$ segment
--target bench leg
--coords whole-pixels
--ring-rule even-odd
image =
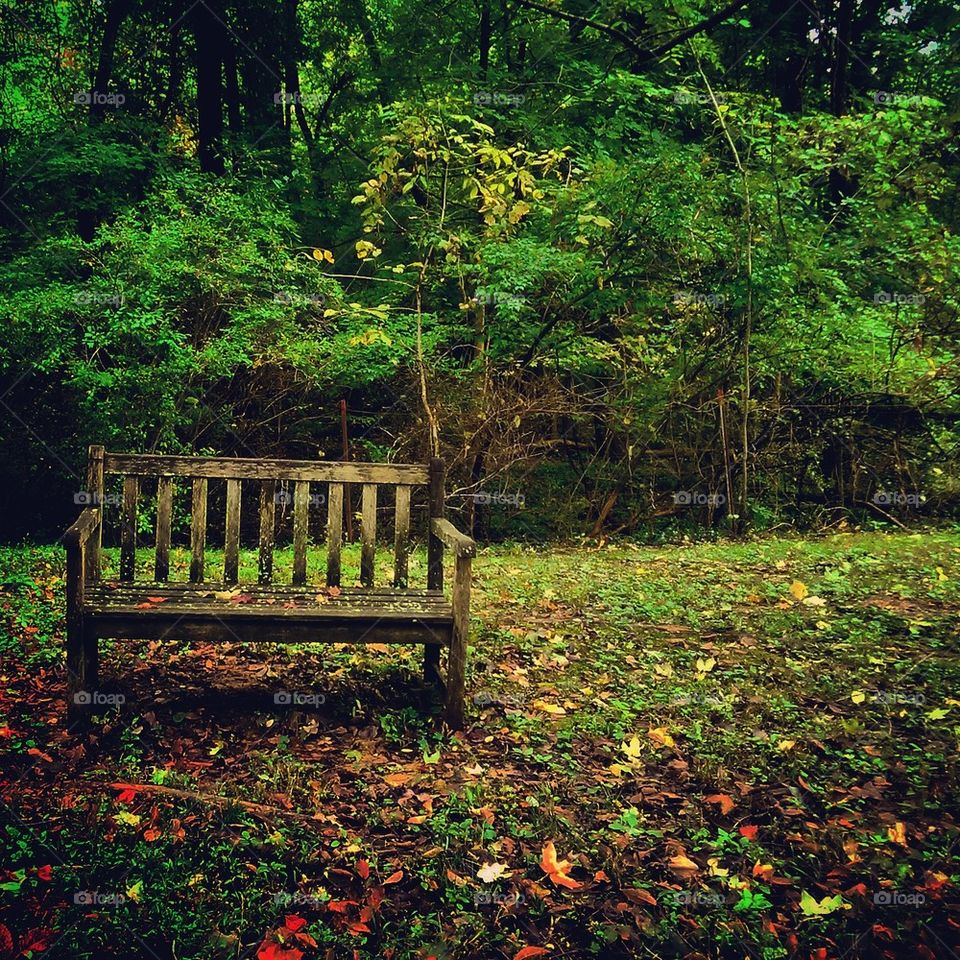
[[[446,686],[446,722],[454,730],[460,730],[464,724],[464,701],[467,636],[466,630],[455,625],[449,650]]]
[[[68,722],[73,723],[90,717],[93,695],[97,688],[99,664],[97,636],[77,623],[67,627]]]

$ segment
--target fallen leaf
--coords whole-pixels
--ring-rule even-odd
[[[526,946],[519,951],[514,957],[513,960],[528,960],[531,958],[545,955],[549,953],[548,949],[534,946]]]
[[[672,871],[685,878],[690,877],[698,873],[700,869],[696,863],[681,853],[668,860],[668,866]]]
[[[510,874],[508,864],[496,863],[482,865],[477,872],[477,877],[486,883],[492,883]]]
[[[794,580],[790,587],[790,592],[796,600],[801,601],[805,599],[809,595],[809,591],[805,584],[798,580]]]
[[[721,814],[726,815],[736,806],[736,802],[729,795],[723,794],[715,794],[705,797],[706,802],[719,805]]]
[[[547,841],[544,845],[542,853],[541,866],[555,885],[577,890],[581,885],[567,875],[573,864],[567,860],[558,861],[554,841]]]

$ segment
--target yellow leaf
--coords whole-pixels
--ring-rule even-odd
[[[672,666],[669,662],[662,664],[657,664],[653,667],[656,674],[665,678],[669,678],[673,676],[674,671]]]
[[[903,822],[897,821],[893,826],[888,828],[888,836],[891,842],[892,842],[907,848],[906,828]]]
[[[716,665],[716,660],[712,657],[705,660],[698,658],[696,662],[696,668],[698,672],[706,673],[713,670]]]
[[[710,875],[717,877],[727,877],[729,874],[729,870],[719,866],[719,858],[713,857],[707,860]]]
[[[641,751],[640,742],[638,736],[634,735],[629,741],[625,741],[621,746],[622,752],[632,760],[638,760],[641,755]]]
[[[541,700],[537,700],[532,704],[535,708],[553,715],[565,715],[566,711],[560,706]]]
[[[671,870],[683,877],[687,877],[692,876],[699,872],[699,866],[693,861],[684,855],[681,854],[673,857],[668,861],[668,865]]]
[[[675,745],[675,741],[666,729],[662,727],[660,728],[650,728],[648,732],[649,738],[659,745],[673,748]]]
[[[785,752],[791,750],[795,745],[797,741],[786,739],[778,741],[778,749]]]
[[[851,693],[851,698],[854,703],[859,704],[864,702],[866,698],[865,692],[861,690],[856,690]]]
[[[320,262],[325,262],[334,263],[334,257],[332,251],[325,249],[313,249],[312,254],[314,259]]]
[[[801,601],[809,595],[808,587],[800,581],[796,580],[791,585],[790,592],[796,600]]]

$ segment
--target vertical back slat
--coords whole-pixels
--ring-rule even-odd
[[[408,564],[410,517],[411,487],[407,485],[398,485],[396,489],[395,528],[394,587],[406,588],[408,584]]]
[[[327,554],[327,565],[326,582],[328,586],[339,586],[341,577],[341,555],[344,489],[343,483],[337,482],[330,482],[328,490]]]
[[[120,581],[133,581],[135,572],[135,560],[137,521],[137,506],[139,486],[138,478],[134,476],[125,476],[123,482],[123,496],[121,538]]]
[[[85,574],[89,582],[94,582],[100,579],[101,565],[101,554],[105,489],[104,478],[104,447],[100,445],[91,445],[88,449],[87,491],[91,499],[91,505],[99,508],[101,512],[101,522],[88,541],[86,567]]]
[[[190,582],[202,582],[204,578],[206,528],[207,524],[207,502],[208,482],[207,478],[194,478],[192,484],[191,529],[191,555]]]
[[[259,535],[258,581],[262,584],[270,583],[272,579],[275,515],[276,480],[263,480],[260,486],[260,493],[259,514],[260,518]]]
[[[307,575],[307,546],[308,524],[308,511],[310,492],[310,481],[297,481],[294,490],[293,546],[294,544],[293,585],[302,585],[306,583]]]
[[[154,579],[159,582],[169,579],[169,554],[171,539],[173,487],[173,478],[169,476],[159,476],[157,490],[157,505]]]
[[[435,458],[430,462],[429,505],[429,519],[444,517],[444,476],[445,468],[442,460]],[[428,589],[440,591],[443,587],[443,543],[433,533],[431,528],[428,533]]]
[[[363,586],[370,587],[374,584],[375,545],[376,539],[377,484],[364,483],[362,496],[361,553],[360,582]]]
[[[225,532],[224,549],[224,583],[229,584],[236,584],[238,580],[241,497],[241,480],[229,478],[226,482]]]

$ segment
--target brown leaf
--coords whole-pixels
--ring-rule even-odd
[[[706,802],[719,805],[721,814],[725,816],[736,806],[736,802],[728,794],[713,794],[705,798]]]
[[[681,853],[669,859],[668,864],[669,868],[675,873],[684,878],[690,877],[696,875],[700,869],[696,863]]]

